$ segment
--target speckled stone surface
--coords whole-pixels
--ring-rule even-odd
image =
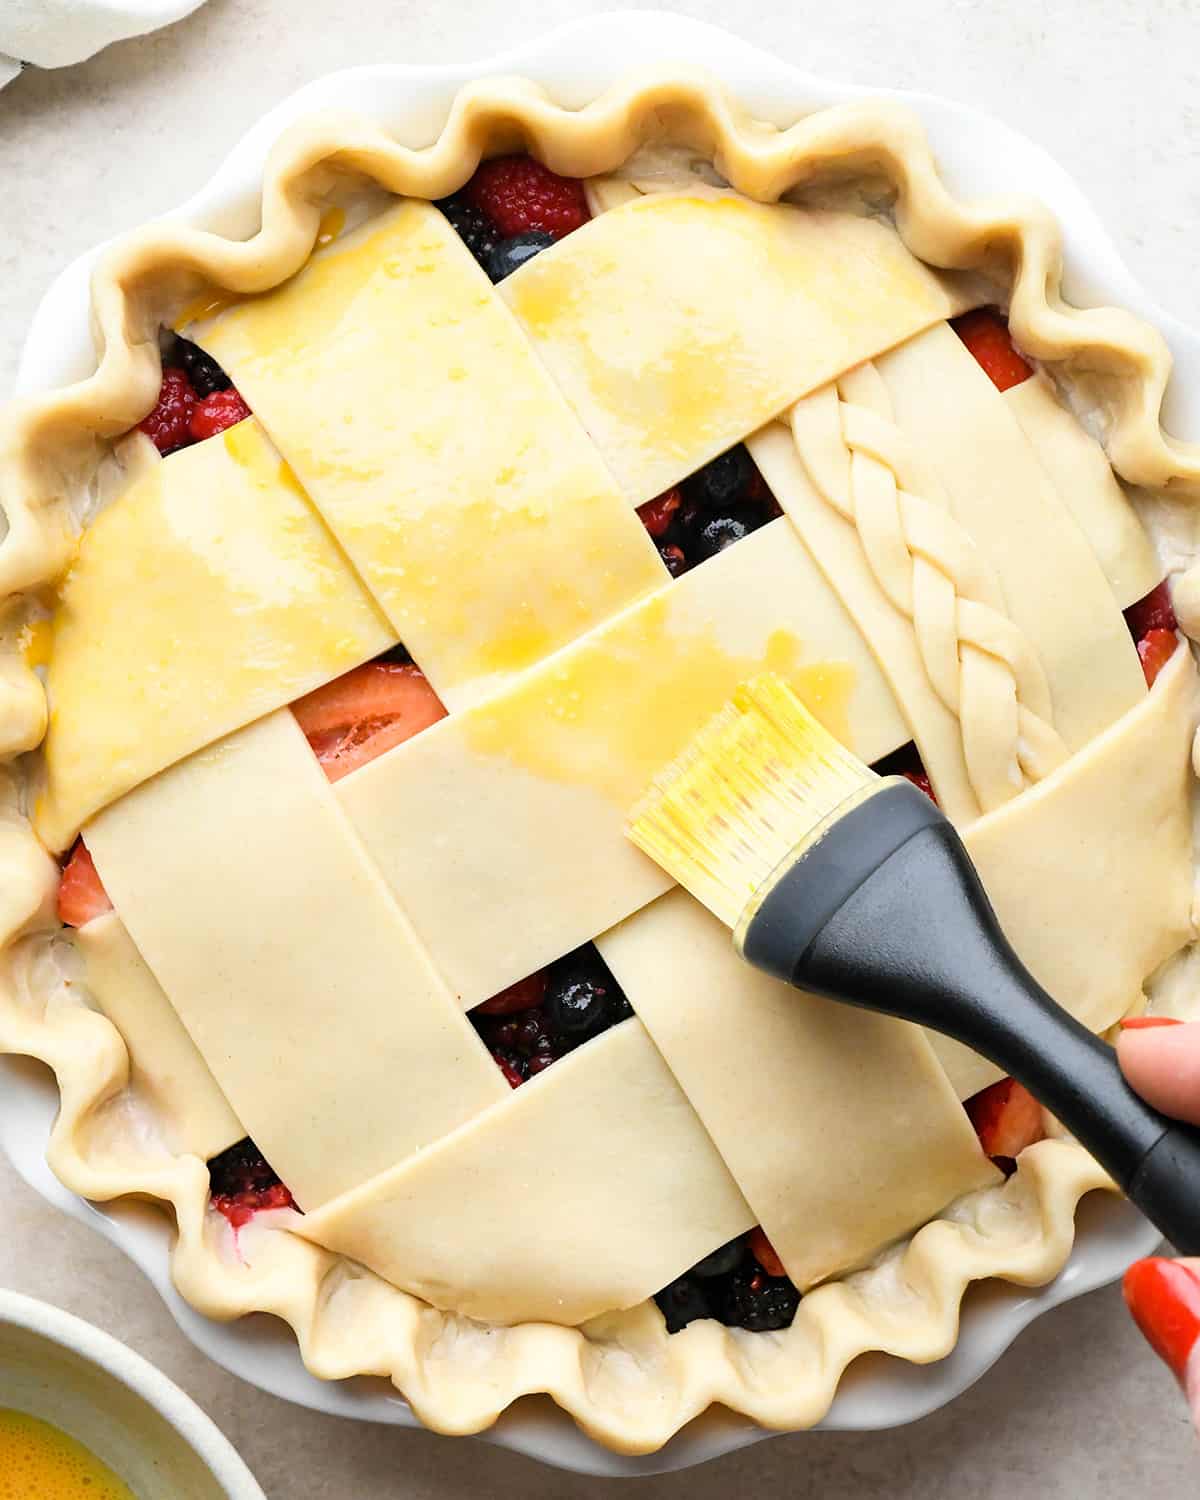
[[[0,95],[0,389],[8,390],[25,324],[54,273],[81,250],[172,205],[203,181],[237,136],[271,104],[325,71],[370,60],[437,61],[485,55],[569,17],[611,8],[581,0],[456,0],[442,6],[400,0],[212,0],[194,16],[153,37],[116,45],[87,63],[54,74],[28,71]],[[747,39],[826,75],[869,84],[926,89],[971,102],[1004,118],[1047,146],[1080,181],[1149,292],[1184,320],[1200,319],[1194,240],[1200,227],[1200,9],[1197,0],[890,0],[841,0],[834,6],[767,0],[739,9],[697,0],[673,8],[741,31]],[[1144,1348],[1111,1288],[1043,1317],[956,1405],[908,1428],[885,1434],[783,1436],[689,1473],[637,1481],[640,1500],[722,1500],[728,1496],[905,1500],[1189,1500],[1200,1490],[1200,1455],[1168,1376]],[[156,1363],[200,1401],[242,1451],[272,1500],[533,1500],[610,1493],[615,1482],[565,1476],[481,1443],[353,1424],[295,1409],[246,1386],[191,1349],[141,1275],[106,1243],[50,1210],[0,1161],[0,1283],[54,1302],[106,1327]]]

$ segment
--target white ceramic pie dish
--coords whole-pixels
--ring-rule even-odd
[[[140,1495],[169,1494],[176,1500],[264,1500],[264,1494],[245,1465],[211,1420],[174,1384],[142,1358],[101,1330],[52,1306],[11,1292],[0,1290],[0,1407],[28,1412],[76,1438],[117,1472]]]
[[[566,105],[580,105],[629,68],[631,61],[689,63],[709,68],[759,115],[782,122],[802,111],[856,96],[860,92],[809,78],[723,34],[676,17],[615,15],[571,26],[525,49],[485,62],[450,68],[371,67],[321,80],[271,112],[241,143],[206,189],[173,217],[234,232],[250,227],[265,148],[291,119],[325,107],[353,107],[417,144],[432,137],[455,90],[471,77],[518,72],[544,83]],[[912,1420],[949,1400],[977,1378],[1031,1318],[1055,1303],[1111,1279],[1154,1242],[1154,1234],[1123,1205],[1088,1206],[1075,1255],[1059,1279],[1036,1295],[993,1284],[971,1297],[958,1346],[949,1359],[922,1369],[875,1357],[856,1366],[823,1425],[842,1428],[874,1428]],[[1042,153],[1006,128],[952,105],[906,96],[929,130],[950,188],[971,195],[1018,186],[1048,201],[1067,229],[1067,294],[1076,302],[1111,301],[1129,307],[1164,327],[1186,374],[1195,375],[1200,344],[1152,306],[1129,277],[1078,191]],[[231,1369],[266,1388],[325,1410],[409,1424],[414,1420],[398,1397],[366,1382],[323,1386],[304,1373],[289,1336],[251,1324],[222,1329],[187,1309],[166,1285],[166,1221],[121,1205],[93,1218],[150,1273],[188,1333]],[[566,1466],[608,1473],[632,1473],[687,1465],[763,1435],[747,1420],[712,1416],[690,1428],[652,1459],[624,1459],[596,1449],[561,1416],[524,1406],[502,1419],[491,1437]],[[87,329],[87,285],[94,254],[81,259],[60,278],[39,311],[19,376],[23,391],[54,387],[85,372],[92,352]],[[41,1163],[53,1107],[53,1089],[31,1068],[10,1065],[0,1111],[0,1136],[18,1166],[47,1196],[86,1218],[93,1213],[56,1185]],[[1178,398],[1167,411],[1171,428],[1186,433],[1199,426]]]

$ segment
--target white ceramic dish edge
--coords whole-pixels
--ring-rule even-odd
[[[818,79],[712,26],[663,12],[618,12],[578,21],[491,59],[445,66],[382,64],[347,70],[315,81],[277,105],[241,139],[202,191],[166,217],[243,234],[254,228],[262,164],[270,144],[290,121],[316,110],[339,107],[370,115],[417,144],[433,138],[458,87],[476,77],[517,72],[541,82],[566,104],[580,106],[631,67],[673,62],[708,68],[761,117],[784,123],[803,111],[869,94],[890,93],[913,108],[925,122],[949,186],[964,197],[1013,192],[1031,193],[1050,205],[1063,224],[1067,258],[1066,293],[1077,304],[1108,302],[1128,307],[1158,325],[1171,343],[1179,375],[1168,394],[1167,423],[1179,436],[1200,436],[1200,337],[1160,309],[1131,276],[1095,213],[1073,181],[1043,150],[1003,123],[955,102],[899,91],[868,90]],[[0,1144],[23,1176],[48,1200],[102,1232],[147,1273],[187,1336],[231,1372],[283,1398],[333,1414],[409,1426],[418,1425],[404,1402],[378,1382],[321,1383],[304,1372],[289,1331],[266,1318],[220,1326],[194,1313],[169,1284],[166,1255],[170,1229],[161,1214],[137,1205],[90,1206],[66,1191],[45,1166],[44,1153],[58,1095],[45,1070],[17,1060],[0,1059]],[[1085,1205],[1073,1257],[1053,1284],[1034,1292],[992,1283],[973,1292],[964,1306],[960,1340],[949,1358],[921,1368],[879,1356],[861,1360],[849,1371],[822,1429],[867,1430],[902,1425],[944,1406],[979,1378],[1032,1320],[1055,1305],[1116,1279],[1131,1260],[1152,1250],[1158,1235],[1127,1204],[1110,1201]],[[482,1437],[564,1468],[618,1477],[684,1468],[770,1435],[745,1418],[714,1412],[692,1424],[655,1455],[631,1458],[602,1450],[548,1402],[525,1401]],[[59,275],[36,312],[19,367],[17,390],[31,393],[86,375],[93,359],[87,316],[89,274],[104,246],[96,246]]]
[[[119,1439],[129,1443],[128,1456],[104,1454],[136,1483],[134,1463],[166,1478],[198,1478],[197,1464],[206,1478],[201,1483],[205,1494],[222,1494],[229,1500],[266,1500],[262,1490],[226,1438],[202,1410],[176,1385],[139,1355],[103,1331],[51,1305],[8,1291],[0,1291],[0,1343],[8,1338],[21,1347],[21,1377],[35,1389],[40,1374],[53,1381],[54,1412],[39,1402],[28,1406],[31,1413],[71,1429],[74,1406],[88,1404],[79,1414],[94,1426],[108,1421],[108,1441],[113,1444],[127,1425],[132,1430]],[[75,1365],[89,1379],[78,1379],[74,1392],[62,1371]],[[92,1433],[80,1430],[78,1436],[101,1451]],[[107,1412],[99,1408],[107,1398],[112,1404]],[[6,1393],[0,1405],[14,1400]],[[189,1482],[188,1493],[197,1493]]]

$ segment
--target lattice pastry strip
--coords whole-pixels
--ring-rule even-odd
[[[335,786],[336,795],[452,988],[468,1008],[613,924],[666,890],[671,882],[623,836],[623,818],[650,779],[743,678],[768,665],[786,673],[813,706],[870,762],[905,743],[910,733],[865,642],[785,521],[780,519],[738,543],[531,671],[506,691],[448,718]]]
[[[118,1028],[129,1051],[130,1085],[144,1107],[148,1107],[167,1149],[208,1160],[243,1139],[247,1133],[156,979],[148,968],[117,913],[108,911],[85,924],[74,937],[86,965],[85,984],[89,994],[102,1013]]]
[[[397,639],[257,422],[250,420],[218,437],[157,462],[84,531],[73,566],[61,586],[46,686],[52,716],[43,751],[46,785],[36,804],[33,822],[50,848],[65,848],[85,820],[149,776],[388,648]]]
[[[570,1324],[642,1302],[708,1253],[754,1225],[754,1216],[686,1097],[639,1020],[633,1017],[595,1039],[450,1136],[306,1218],[298,1228],[307,1238],[359,1260],[435,1305],[507,1325],[535,1319]]]
[[[426,202],[405,200],[315,254],[299,273],[274,291],[238,303],[187,330],[219,359],[286,457],[392,624],[450,708],[476,700],[661,584],[668,576],[648,536],[487,278],[440,211]],[[391,369],[418,372],[415,379],[392,380]]]
[[[748,968],[733,950],[728,931],[683,891],[673,891],[598,939],[596,943],[697,1112],[794,1282],[802,1288],[864,1262],[883,1246],[930,1220],[961,1194],[999,1180],[929,1044],[917,1028],[798,993]]]
[[[292,715],[284,710],[255,723],[144,784],[88,825],[88,838],[100,875],[130,933],[245,1127],[306,1211],[360,1183],[505,1097],[509,1087],[432,967],[338,809],[331,789]]]
[[[853,214],[755,202],[699,186],[694,191],[634,199],[599,217],[520,268],[498,287],[537,352],[573,406],[627,497],[636,504],[656,495],[829,379],[971,303],[971,288],[914,261],[888,225]]]

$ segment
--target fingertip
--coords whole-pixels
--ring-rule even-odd
[[[1117,1043],[1118,1059],[1125,1077],[1131,1087],[1155,1108],[1169,1116],[1200,1125],[1200,1024],[1190,1023],[1177,1026],[1123,1029]]]

